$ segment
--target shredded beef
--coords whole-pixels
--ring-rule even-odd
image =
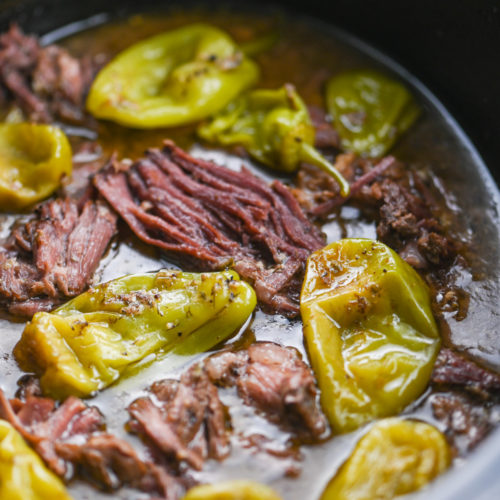
[[[114,161],[102,172],[97,174],[94,180],[99,191],[127,223],[139,238],[148,243],[193,260],[195,268],[218,269],[231,265],[243,277],[251,281],[261,302],[276,311],[292,315],[298,314],[298,303],[287,286],[304,270],[304,264],[310,253],[322,247],[324,240],[319,230],[308,221],[289,189],[277,180],[269,186],[246,169],[236,172],[210,162],[193,158],[167,140],[162,151],[155,149],[149,150],[144,158],[130,165]]]
[[[52,471],[67,480],[77,476],[91,479],[104,490],[113,490],[125,485],[153,494],[167,500],[178,500],[185,490],[183,480],[173,476],[164,468],[147,460],[141,459],[131,445],[124,440],[103,431],[105,419],[96,407],[88,406],[77,397],[70,397],[60,404],[51,399],[34,395],[36,383],[31,379],[26,379],[19,395],[24,395],[25,399],[16,398],[8,400],[0,389],[0,417],[8,421],[36,451]]]
[[[94,141],[84,141],[73,148],[73,159],[72,157],[73,168],[71,177],[65,177],[62,182],[62,187],[59,192],[60,196],[64,198],[70,198],[78,202],[80,208],[90,199],[94,197],[96,191],[91,178],[108,163],[109,157],[105,156],[100,145]]]
[[[95,407],[87,407],[79,398],[69,397],[59,407],[53,399],[29,395],[24,401],[17,398],[8,400],[0,389],[0,417],[10,422],[24,438],[40,455],[49,467],[57,474],[64,477],[71,474],[69,464],[59,456],[56,450],[56,443],[80,436],[85,438],[103,426],[103,417]]]
[[[80,210],[75,200],[67,198],[48,201],[39,206],[35,213],[27,222],[14,226],[9,236],[0,247],[0,300],[12,314],[29,316],[40,310],[49,310],[65,299],[79,294],[87,287],[116,229],[116,217],[103,202],[87,201]]]
[[[484,397],[485,399],[493,397],[500,397],[500,375],[478,365],[478,364],[462,355],[448,348],[442,348],[437,358],[431,380],[434,384],[438,384],[455,386],[467,391],[475,395]]]
[[[432,269],[449,265],[457,255],[459,244],[447,234],[447,229],[441,221],[442,209],[423,175],[408,168],[390,156],[377,161],[359,157],[352,153],[338,155],[335,164],[337,168],[350,183],[351,192],[348,198],[342,198],[339,194],[338,188],[327,175],[310,166],[304,166],[300,171],[297,178],[297,188],[294,193],[304,210],[313,217],[323,218],[339,207],[348,202],[361,209],[363,215],[377,222],[377,237],[399,253],[409,264],[418,269]]]
[[[331,121],[325,111],[321,107],[315,106],[308,106],[308,109],[312,124],[315,129],[315,148],[328,149],[332,148],[337,150],[340,149],[340,136],[333,126]]]
[[[89,477],[106,490],[114,490],[124,485],[143,491],[157,495],[166,500],[178,500],[185,491],[181,480],[169,474],[165,469],[158,465],[141,459],[130,444],[124,440],[107,433],[96,433],[83,443],[57,442],[55,447],[59,456],[77,466],[81,471],[83,475]]]
[[[145,397],[134,401],[128,409],[133,420],[130,425],[131,429],[140,434],[145,436],[166,456],[177,462],[185,462],[200,471],[206,458],[223,459],[229,453],[229,440],[226,430],[225,413],[216,389],[200,366],[196,366],[181,376],[180,381],[166,380],[153,384],[150,391],[155,398]]]
[[[84,110],[85,98],[99,66],[95,60],[89,57],[78,59],[74,58],[65,50],[55,45],[42,47],[35,36],[25,35],[14,23],[9,30],[0,36],[0,88],[4,97],[4,103],[13,102],[21,109],[29,120],[50,123],[57,119],[72,123],[83,123],[89,119]]]
[[[183,462],[195,469],[201,469],[206,458],[221,460],[229,453],[228,421],[216,387],[236,386],[239,394],[246,404],[255,407],[271,421],[280,425],[295,437],[306,438],[319,438],[326,430],[326,420],[319,407],[314,379],[310,370],[300,358],[296,350],[266,342],[254,344],[245,350],[213,355],[191,368],[181,376],[180,380],[163,380],[150,386],[150,396],[139,398],[128,407],[131,418],[129,425],[130,429],[145,438],[146,442],[171,464]],[[265,448],[275,452],[271,444]],[[285,450],[285,454],[290,455],[289,450]]]
[[[309,368],[300,358],[296,350],[292,348],[285,348],[269,342],[252,344],[248,349],[236,352],[227,352],[209,357],[206,362],[206,370],[214,383],[224,386],[236,386],[239,394],[247,404],[254,406],[266,415],[269,419],[293,431],[297,436],[318,438],[326,430],[326,421],[317,403],[317,391],[314,378]]]
[[[482,402],[478,402],[471,398],[463,394],[453,393],[435,394],[431,396],[431,403],[434,417],[441,422],[444,427],[445,434],[452,445],[456,453],[463,456],[485,438],[494,425],[490,408]]]

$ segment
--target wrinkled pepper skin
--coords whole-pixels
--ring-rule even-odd
[[[428,383],[440,343],[438,328],[432,314],[430,296],[427,286],[417,273],[392,250],[381,242],[365,239],[344,239],[331,244],[311,255],[307,263],[306,274],[301,294],[301,311],[309,356],[321,390],[321,403],[335,432],[350,431],[373,419],[397,414],[423,392]]]
[[[213,484],[197,486],[189,490],[182,500],[282,500],[270,487],[253,481],[245,480],[230,480]]]
[[[409,91],[400,83],[386,76],[375,71],[365,70],[357,70],[338,75],[329,80],[326,89],[326,98],[328,110],[333,118],[335,126],[341,137],[342,146],[346,150],[374,157],[384,155],[401,135],[412,125],[421,112]]]
[[[194,274],[168,270],[148,274],[127,276],[97,286],[78,296],[51,313],[37,313],[26,327],[13,353],[24,370],[33,370],[41,376],[41,386],[45,394],[60,399],[72,394],[83,398],[115,382],[125,370],[151,354],[159,357],[170,350],[180,355],[206,351],[227,338],[243,325],[256,305],[255,291],[232,271],[214,273]]]
[[[427,423],[392,418],[377,422],[359,442],[351,455],[325,489],[320,500],[389,500],[416,491],[424,486],[449,467],[451,458],[449,447],[443,434],[435,428]]]
[[[260,89],[250,92],[231,103],[210,122],[199,125],[198,134],[206,141],[223,145],[242,145],[252,157],[267,166],[290,173],[298,169],[301,162],[306,162],[317,166],[334,177],[339,184],[342,196],[347,196],[350,186],[333,165],[314,148],[315,132],[306,106],[292,85],[288,84],[276,90]]]
[[[22,437],[8,422],[0,420],[0,500],[72,500],[59,478],[47,469],[40,457],[29,447]]]
[[[133,45],[121,53],[100,71],[90,90],[86,107],[95,117],[110,120],[129,127],[142,128],[172,127],[191,123],[209,116],[224,108],[229,102],[257,81],[259,74],[258,66],[241,52],[229,35],[215,27],[203,24],[194,24],[154,36]]]
[[[67,138],[63,132],[55,126],[26,123],[0,124],[0,210],[7,211],[22,209],[42,200],[50,195],[59,187],[64,176],[70,176],[72,171],[72,156],[71,147]]]

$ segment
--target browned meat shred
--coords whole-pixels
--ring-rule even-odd
[[[229,440],[226,429],[225,412],[216,389],[200,366],[196,366],[183,374],[180,381],[166,380],[152,384],[150,391],[155,398],[145,397],[133,402],[128,409],[132,419],[130,428],[139,434],[146,436],[164,455],[176,462],[185,462],[195,469],[200,470],[206,457],[221,460],[229,454]]]
[[[444,432],[456,453],[462,456],[472,449],[483,440],[493,427],[496,422],[492,415],[489,405],[485,405],[483,401],[476,401],[472,398],[462,394],[451,392],[452,393],[435,394],[431,396],[431,404],[434,417],[444,426]]]
[[[359,208],[364,216],[377,221],[377,237],[399,253],[409,264],[418,269],[429,269],[449,265],[457,255],[459,244],[447,234],[447,229],[441,219],[442,209],[437,200],[423,173],[414,171],[389,156],[378,160],[363,158],[351,153],[337,155],[335,163],[337,168],[351,184],[351,195],[347,198],[340,197],[337,186],[329,176],[310,166],[304,166],[299,173],[297,179],[298,188],[294,190],[294,194],[306,212],[312,217],[323,218],[347,202]]]
[[[333,126],[326,113],[321,107],[310,105],[308,109],[312,124],[315,130],[315,147],[322,149],[340,149],[340,136]]]
[[[10,422],[29,444],[38,452],[50,469],[60,476],[65,477],[72,474],[71,465],[58,455],[56,448],[56,442],[69,440],[78,436],[87,437],[95,431],[101,429],[104,423],[102,416],[96,407],[88,407],[79,399],[75,397],[69,397],[59,407],[53,399],[29,395],[24,401],[17,398],[8,400],[0,389],[0,417]]]
[[[325,418],[317,402],[317,391],[314,378],[309,368],[300,358],[296,350],[292,348],[285,348],[269,342],[252,344],[248,349],[234,353],[227,352],[209,357],[206,363],[206,370],[214,383],[224,386],[236,386],[239,394],[247,404],[255,406],[271,420],[293,431],[297,436],[317,438],[323,434],[326,428]]]
[[[319,438],[326,430],[326,420],[318,404],[317,391],[312,373],[293,348],[282,347],[268,342],[254,344],[245,350],[212,355],[203,362],[194,366],[182,375],[179,381],[167,379],[153,384],[150,388],[151,396],[139,398],[130,405],[130,429],[145,438],[146,442],[171,463],[184,463],[197,470],[201,469],[206,458],[221,460],[229,454],[228,420],[216,386],[226,387],[236,386],[239,394],[247,405],[255,407],[271,421],[278,424],[297,438]]]
[[[64,49],[55,45],[42,47],[35,36],[24,34],[17,25],[13,24],[9,30],[0,36],[0,87],[4,100],[4,105],[13,102],[20,108],[27,118],[33,121],[49,123],[58,120],[77,124],[86,122],[89,118],[84,111],[85,98],[99,66],[95,60],[89,57],[78,59],[73,57]]]
[[[77,201],[80,208],[90,199],[95,198],[96,191],[91,178],[108,163],[109,157],[104,154],[100,145],[94,141],[83,141],[78,144],[73,146],[73,156],[72,158],[73,168],[71,177],[64,177],[62,181],[62,186],[59,192],[60,196],[64,198],[68,197]]]
[[[12,314],[29,316],[40,310],[49,310],[66,298],[78,295],[87,287],[116,229],[116,217],[103,202],[87,201],[80,210],[75,200],[67,198],[51,200],[40,205],[33,216],[26,222],[14,226],[10,234],[0,247],[0,300]]]
[[[244,168],[238,173],[210,162],[194,158],[167,140],[163,150],[150,149],[144,158],[130,165],[113,161],[103,172],[96,175],[95,184],[102,195],[116,210],[140,239],[177,255],[193,259],[195,267],[206,269],[220,269],[230,264],[243,277],[253,283],[259,300],[273,310],[292,315],[299,314],[298,302],[288,287],[302,271],[309,254],[325,245],[322,234],[305,216],[289,189],[276,180],[270,186]]]
[[[475,395],[485,397],[483,398],[500,397],[500,375],[482,367],[473,361],[458,353],[448,348],[443,348],[437,357],[431,379],[434,384],[452,385],[460,388]]]
[[[142,459],[128,442],[104,431],[104,418],[96,407],[88,406],[77,397],[69,397],[59,405],[52,399],[34,395],[36,384],[30,379],[20,391],[26,395],[25,399],[16,398],[8,400],[0,389],[0,418],[7,420],[37,452],[52,471],[66,480],[78,476],[91,479],[104,490],[113,490],[125,485],[152,494],[156,497],[168,500],[178,500],[185,490],[184,481],[171,475],[166,469],[148,460]]]

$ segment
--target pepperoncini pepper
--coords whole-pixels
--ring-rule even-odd
[[[191,123],[217,112],[243,91],[255,83],[259,74],[258,66],[243,54],[229,36],[218,28],[203,24],[193,24],[149,38],[133,45],[121,53],[100,71],[91,88],[87,101],[87,108],[95,117],[111,120],[123,125],[140,128],[170,127]]]
[[[230,480],[213,484],[197,486],[189,490],[182,500],[282,500],[270,487],[253,481],[245,480]]]
[[[293,173],[303,161],[317,166],[335,178],[339,185],[343,196],[347,196],[349,192],[349,184],[331,163],[314,148],[315,132],[306,106],[292,85],[288,84],[276,90],[260,89],[253,91],[229,104],[226,108],[210,122],[200,125],[197,132],[205,140],[227,146],[238,144],[243,146],[251,156],[269,167]]]
[[[55,191],[59,186],[63,177],[71,175],[72,167],[72,156],[70,144],[64,133],[55,126],[27,123],[0,124],[0,210],[15,210],[24,208],[47,197]]]
[[[420,111],[412,96],[402,84],[376,71],[357,70],[338,75],[329,80],[326,89],[326,96],[328,111],[332,115],[335,126],[341,138],[341,142],[344,149],[369,156],[380,156],[386,153],[392,146],[398,137],[410,127],[419,115]]]
[[[72,500],[62,482],[46,467],[41,459],[27,444],[19,433],[7,422],[0,419],[0,498],[7,500]]]
[[[78,296],[51,313],[37,313],[26,327],[14,351],[15,357],[24,370],[35,370],[39,375],[43,391],[59,399],[71,395],[86,396],[113,383],[128,369],[151,353],[157,356],[170,351],[180,354],[191,354],[208,350],[235,332],[247,319],[256,305],[255,291],[232,271],[215,273],[195,274],[169,270],[156,273],[127,276],[97,286]]]
[[[397,414],[423,392],[429,380],[440,342],[439,332],[432,314],[430,296],[426,285],[416,272],[393,251],[381,242],[365,239],[344,239],[331,244],[311,255],[308,261],[301,296],[301,312],[304,325],[304,333],[311,361],[321,392],[322,406],[335,432],[350,431],[373,419]]]
[[[349,458],[323,492],[320,500],[389,500],[412,492],[421,488],[445,470],[450,464],[450,451],[444,435],[434,427],[426,423],[390,418],[376,423],[360,441]]]

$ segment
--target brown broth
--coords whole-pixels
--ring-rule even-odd
[[[423,115],[415,126],[397,145],[393,153],[402,160],[418,168],[429,166],[440,176],[447,178],[446,201],[454,217],[466,213],[455,229],[462,239],[469,241],[474,230],[474,242],[481,258],[473,272],[465,269],[453,269],[449,278],[471,293],[470,313],[462,322],[447,316],[448,336],[455,344],[494,366],[500,367],[499,343],[487,328],[479,330],[473,326],[493,324],[490,316],[496,309],[495,297],[499,296],[492,280],[473,278],[498,257],[498,248],[487,249],[488,236],[493,230],[487,223],[478,226],[488,201],[476,202],[485,195],[467,190],[458,175],[450,175],[459,162],[465,171],[474,168],[474,159],[452,127],[426,97],[409,80],[424,110]],[[323,106],[323,85],[330,76],[350,68],[382,67],[394,75],[394,70],[323,26],[275,15],[239,14],[211,11],[210,22],[230,32],[238,42],[244,42],[272,30],[280,32],[279,40],[271,49],[255,57],[263,73],[258,86],[272,88],[291,81],[307,103]],[[269,459],[265,454],[242,448],[233,438],[233,453],[224,463],[208,462],[204,470],[196,475],[197,479],[211,481],[224,478],[251,478],[272,484],[287,500],[317,499],[328,480],[346,458],[364,429],[352,433],[335,437],[315,445],[301,447],[302,461]],[[108,58],[140,39],[165,30],[208,18],[205,11],[172,11],[167,15],[138,15],[83,31],[60,42],[74,55],[101,54]],[[170,138],[196,155],[213,159],[234,169],[244,162],[260,175],[270,179],[275,175],[252,163],[219,150],[208,150],[196,143],[193,127],[147,131],[127,129],[114,124],[99,123],[98,140],[106,153],[117,151],[120,157],[139,158],[147,147],[159,146],[164,138]],[[107,420],[108,430],[126,438],[140,448],[140,441],[123,429],[127,418],[126,408],[154,380],[175,376],[196,358],[167,358],[150,364],[137,374],[101,392],[89,402],[101,408]],[[120,237],[101,264],[96,281],[106,281],[126,274],[157,270],[172,265],[156,250],[147,248],[122,227]],[[258,311],[249,326],[231,341],[270,340],[299,349],[307,360],[300,321],[290,321],[278,315],[270,316]],[[21,373],[10,353],[23,329],[25,323],[15,323],[0,319],[0,345],[3,353],[0,359],[1,387],[12,396]],[[342,237],[375,237],[375,228],[372,222],[360,220],[356,208],[344,207],[338,216],[334,216],[323,227],[330,242]],[[283,443],[287,436],[247,409],[231,405],[234,396],[228,391],[223,401],[230,406],[235,433],[244,435],[252,428]],[[110,497],[81,482],[74,482],[69,489],[76,499]],[[415,404],[404,413],[433,423],[431,412],[424,406],[420,408]],[[299,466],[302,472],[296,479],[286,478],[284,473],[291,466]],[[114,494],[113,498],[140,498],[141,494],[123,490]],[[4,217],[2,230],[12,222],[12,217]],[[464,212],[464,207],[472,207],[476,208]]]

